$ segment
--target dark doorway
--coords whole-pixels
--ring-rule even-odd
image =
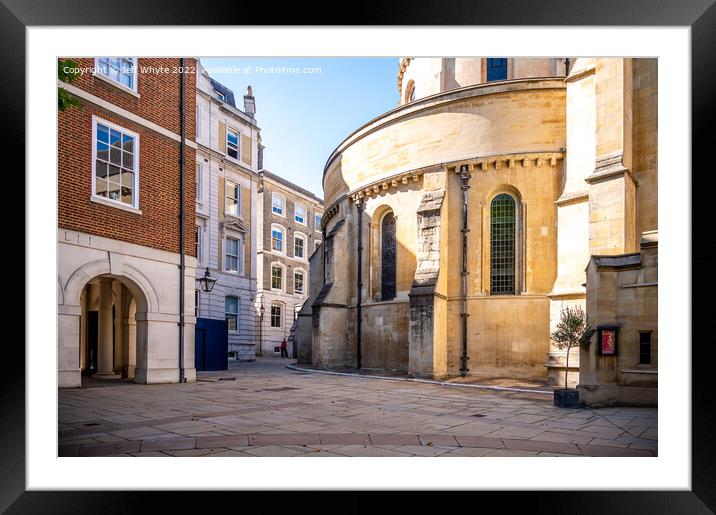
[[[98,311],[87,311],[87,333],[86,366],[83,372],[86,375],[91,375],[97,372],[98,339]]]
[[[396,227],[395,218],[392,211],[384,216],[381,227],[382,249],[381,272],[381,300],[390,300],[396,297]]]

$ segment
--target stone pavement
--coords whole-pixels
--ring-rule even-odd
[[[294,360],[262,358],[253,363],[233,363],[228,371],[199,373],[197,383],[177,385],[139,385],[121,380],[88,383],[86,388],[59,390],[58,456],[280,456],[284,457],[383,456],[657,456],[657,409],[628,407],[563,409],[552,406],[552,394],[493,390],[352,376],[328,375],[290,370],[284,366]]]

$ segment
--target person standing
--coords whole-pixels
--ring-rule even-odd
[[[285,336],[282,341],[280,346],[281,352],[281,357],[284,358],[288,358],[287,347],[287,342]]]

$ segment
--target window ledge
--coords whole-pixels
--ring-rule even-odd
[[[141,215],[143,212],[139,209],[110,200],[106,199],[103,197],[91,196],[89,201],[96,203],[126,211],[134,214]]]
[[[276,212],[272,210],[271,213],[276,216],[279,216],[285,219],[286,217],[286,215],[284,214],[276,213]]]
[[[621,369],[622,374],[623,373],[642,374],[647,374],[658,375],[658,369],[638,369],[633,368],[629,369]]]
[[[106,83],[111,85],[122,91],[127,93],[137,98],[141,98],[139,93],[132,89],[127,87],[122,84],[117,82],[112,79],[96,72],[92,75],[97,78],[105,82]]]
[[[240,160],[240,155],[238,159],[231,156],[227,153],[226,155],[225,153],[225,158],[228,162],[243,166],[245,166],[244,162]]]

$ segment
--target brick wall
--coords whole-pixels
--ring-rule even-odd
[[[79,108],[74,107],[58,114],[58,226],[176,253],[179,249],[179,162],[180,146],[178,142],[83,100]],[[139,214],[92,202],[92,119],[93,115],[139,134]],[[179,133],[179,75],[174,73],[158,74],[139,74],[138,81],[139,99],[90,75],[79,78],[72,84],[82,89],[174,132]],[[185,250],[189,256],[195,255],[195,149],[186,146],[185,153]],[[188,73],[185,80],[186,136],[192,140],[195,132],[195,74]],[[178,66],[179,59],[140,59],[138,64],[169,67]],[[78,59],[79,66],[91,66],[94,59]],[[195,60],[187,59],[186,64],[194,67]]]

